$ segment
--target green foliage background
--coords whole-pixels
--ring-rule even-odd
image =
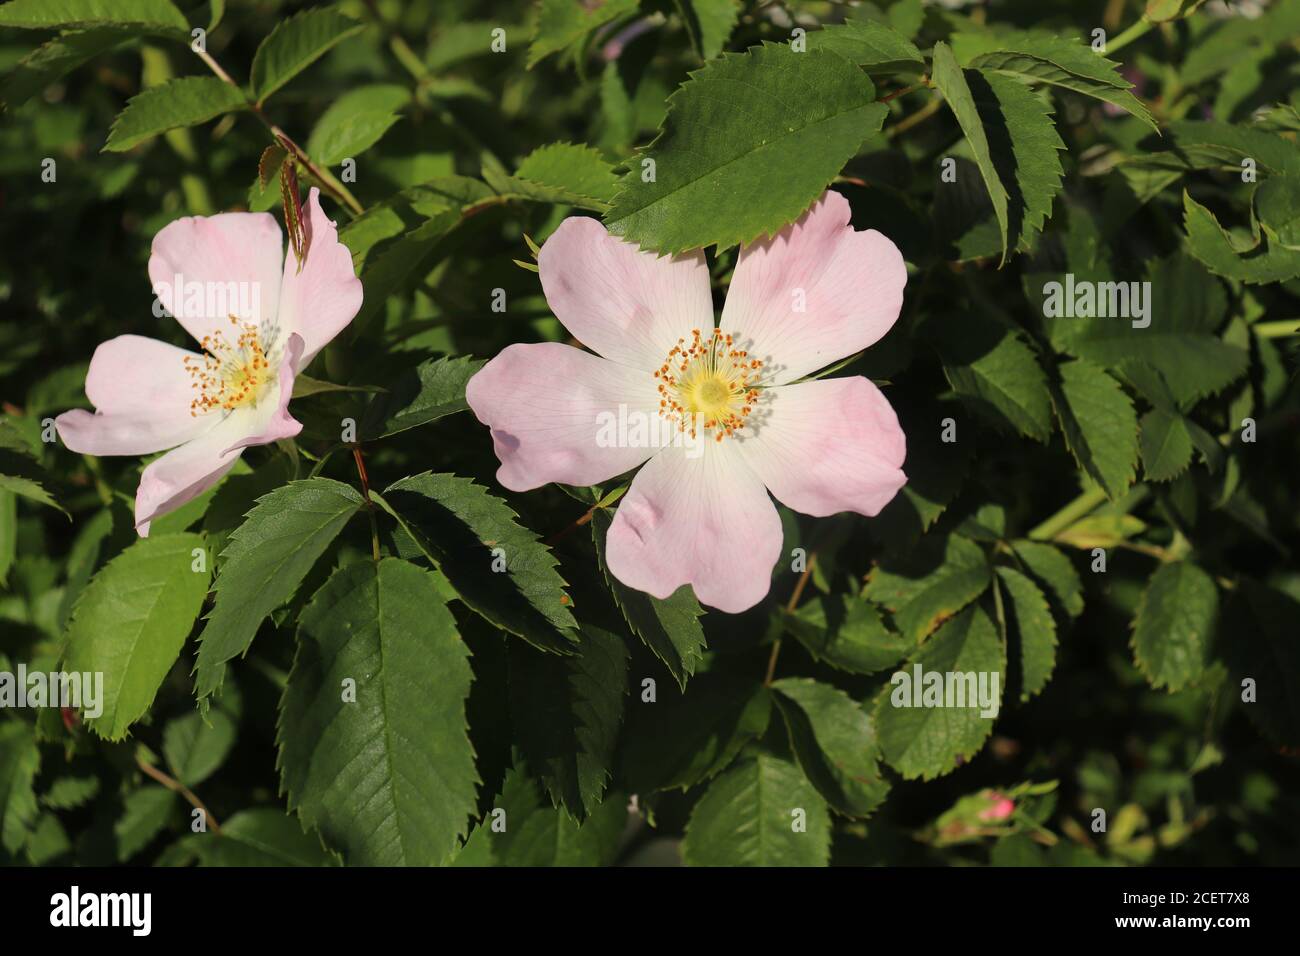
[[[0,267],[0,668],[105,670],[106,710],[93,722],[53,710],[0,710],[0,863],[595,865],[682,860],[692,865],[1296,863],[1300,831],[1300,599],[1295,331],[1300,323],[1300,4],[1038,0],[975,5],[684,0],[363,2],[15,0],[0,6],[0,204],[5,254]],[[622,484],[511,495],[497,486],[489,434],[464,409],[464,381],[509,342],[568,339],[542,298],[531,252],[567,214],[601,215],[612,230],[660,252],[707,247],[720,305],[738,245],[782,228],[831,184],[851,200],[855,225],[890,235],[910,264],[903,316],[885,340],[838,371],[881,381],[907,432],[909,485],[878,519],[782,515],[791,561],[778,564],[768,600],[741,616],[704,612],[687,588],[660,602],[607,576],[602,545]],[[126,332],[182,341],[179,327],[154,317],[145,267],[152,235],[177,216],[281,207],[280,169],[321,185],[366,289],[354,326],[317,359],[292,408],[307,427],[295,442],[253,449],[218,487],[136,538],[130,512],[141,461],[80,457],[42,439],[43,421],[85,403],[84,370],[97,342]],[[919,662],[928,669],[999,671],[1005,692],[996,722],[965,711],[891,708],[889,675]],[[1043,316],[1043,286],[1068,274],[1095,281],[1151,281],[1153,323]],[[193,26],[230,84],[189,49]],[[358,449],[339,441],[342,419],[358,422]],[[347,677],[358,681],[356,704],[339,701]],[[194,807],[210,814],[207,832],[192,832]]]

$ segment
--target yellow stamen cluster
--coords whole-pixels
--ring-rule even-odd
[[[703,335],[699,329],[693,330],[689,342],[683,338],[670,350],[662,366],[654,372],[660,397],[659,414],[676,424],[679,430],[695,438],[699,427],[712,431],[714,439],[719,442],[742,428],[758,401],[759,393],[756,381],[763,364],[761,360],[750,358],[747,351],[736,347],[734,336],[715,328],[710,336]]]
[[[257,403],[266,385],[274,378],[269,356],[257,326],[250,323],[241,323],[235,315],[229,315],[230,322],[239,334],[232,345],[220,329],[203,337],[200,343],[204,353],[201,357],[186,356],[184,363],[192,382],[192,387],[197,394],[190,404],[190,415],[194,417],[219,409],[228,412],[242,405]]]

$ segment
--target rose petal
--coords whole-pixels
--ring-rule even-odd
[[[126,334],[99,344],[92,358],[86,378],[85,391],[98,413],[75,409],[56,417],[55,424],[63,443],[74,452],[95,455],[132,455],[147,454],[182,444],[214,426],[215,419],[210,414],[192,415],[191,402],[196,395],[191,377],[184,364],[186,358],[201,362],[199,355],[156,340]]]
[[[618,415],[621,403],[629,415],[636,413],[658,422],[656,385],[651,373],[631,369],[560,343],[511,344],[469,380],[465,399],[480,421],[491,428],[496,454],[502,464],[496,475],[500,484],[513,491],[526,491],[554,481],[581,487],[601,482],[637,466],[655,450],[651,447],[601,447],[602,414]]]
[[[236,410],[208,432],[166,453],[144,468],[137,491],[135,507],[135,524],[140,537],[147,537],[151,520],[178,508],[210,488],[233,467],[243,450],[235,444],[243,436],[254,417],[252,410]]]
[[[693,329],[710,332],[714,323],[708,271],[702,253],[663,258],[613,236],[595,218],[573,217],[564,220],[542,247],[537,258],[540,278],[550,309],[574,337],[609,360],[647,371],[659,367],[678,338],[689,338]]]
[[[234,465],[245,447],[267,443],[297,435],[303,427],[286,412],[293,388],[295,363],[300,359],[304,345],[301,336],[293,334],[289,338],[278,372],[277,391],[264,395],[256,406],[240,406],[231,411],[207,432],[169,452],[148,465],[142,473],[136,499],[136,526],[141,537],[147,536],[150,520],[178,508],[210,488]]]
[[[739,613],[758,603],[768,593],[772,569],[781,554],[783,538],[780,518],[763,485],[730,441],[706,444],[703,455],[692,458],[690,448],[663,449],[638,473],[620,503],[607,537],[607,563],[611,573],[626,585],[664,599],[684,584],[691,584],[699,602],[729,613]]]
[[[154,289],[169,313],[200,343],[204,336],[218,331],[229,333],[231,313],[257,325],[275,319],[278,311],[283,257],[281,231],[274,218],[268,213],[226,213],[208,217],[184,217],[165,226],[154,238],[148,270]],[[192,283],[201,295],[187,295]],[[177,276],[185,288],[177,289]]]
[[[301,269],[291,248],[285,253],[282,283],[279,294],[279,320],[281,336],[297,332],[304,340],[304,349],[294,371],[298,372],[307,366],[319,351],[349,325],[361,307],[363,295],[362,283],[355,275],[350,250],[339,241],[336,225],[324,215],[319,202],[319,188],[312,187],[305,210],[304,227],[307,234],[308,251]]]
[[[765,390],[750,424],[735,436],[739,449],[753,470],[777,499],[796,511],[819,517],[849,511],[874,517],[893,498],[908,480],[901,469],[905,456],[905,438],[893,409],[878,388],[863,376],[812,381]]]
[[[849,224],[850,206],[842,195],[829,190],[803,217],[773,238],[753,244],[741,251],[723,310],[720,328],[736,335],[739,344],[765,363],[764,380],[773,384],[787,383],[868,347],[884,336],[899,317],[907,271],[901,254],[893,242],[875,230],[855,232]]]

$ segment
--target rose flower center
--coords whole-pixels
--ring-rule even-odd
[[[202,357],[187,357],[184,361],[197,396],[190,403],[191,415],[195,416],[218,409],[228,412],[242,406],[256,405],[276,379],[275,356],[269,353],[261,331],[252,323],[242,323],[232,314],[229,321],[239,333],[233,344],[221,330],[204,336],[200,343],[204,353]]]
[[[736,348],[734,336],[717,329],[707,338],[696,328],[688,341],[683,337],[669,352],[660,368],[655,371],[660,399],[659,414],[675,423],[679,430],[695,438],[701,428],[711,433],[717,442],[743,428],[758,399],[759,393],[756,381],[763,362],[749,358],[746,350]]]

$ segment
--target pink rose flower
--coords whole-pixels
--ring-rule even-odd
[[[992,803],[978,814],[980,820],[990,822],[999,822],[1008,818],[1014,813],[1015,805],[1012,800],[1000,794],[992,793],[988,796]]]
[[[201,346],[202,354],[138,335],[123,335],[100,344],[91,361],[84,387],[96,413],[76,409],[57,416],[56,426],[63,443],[73,451],[93,455],[141,455],[171,449],[143,469],[135,503],[135,525],[141,537],[148,535],[150,521],[183,505],[214,485],[234,465],[244,448],[298,435],[302,427],[287,411],[295,376],[354,318],[362,302],[362,285],[354,274],[350,252],[338,241],[336,225],[324,216],[314,187],[303,220],[309,248],[300,269],[296,256],[283,250],[280,227],[269,213],[237,213],[182,218],[165,226],[154,239],[148,270],[161,304]]]
[[[608,568],[621,582],[662,599],[689,583],[702,603],[726,612],[745,611],[765,597],[783,542],[781,523],[768,492],[795,511],[821,517],[847,510],[874,517],[904,485],[905,438],[891,405],[871,381],[861,377],[796,381],[881,340],[899,316],[907,274],[903,258],[892,241],[874,230],[853,231],[848,201],[832,190],[786,230],[741,250],[718,328],[714,327],[709,275],[702,252],[662,258],[612,236],[594,218],[568,218],[547,241],[537,256],[541,282],[551,310],[572,335],[596,354],[558,343],[516,344],[505,349],[469,381],[466,399],[479,420],[491,428],[502,486],[521,492],[552,482],[583,486],[597,484],[644,464],[617,509],[607,540]],[[614,418],[648,420],[675,440],[650,447],[646,441],[608,441],[608,426]]]

